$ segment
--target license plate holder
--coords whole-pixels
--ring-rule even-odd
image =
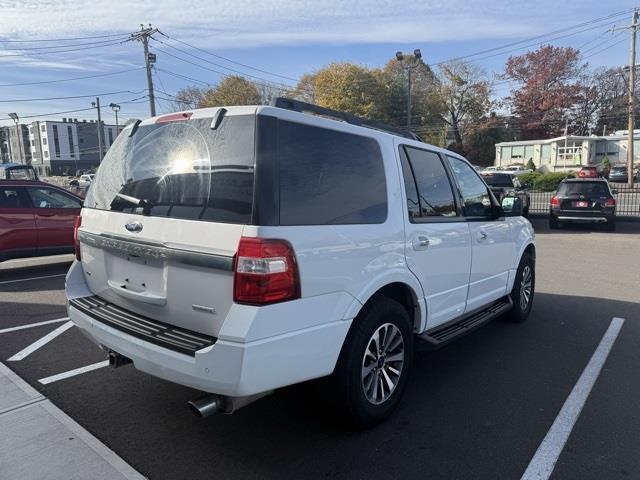
[[[575,203],[575,207],[580,208],[587,208],[590,206],[590,202],[586,201],[576,201]]]

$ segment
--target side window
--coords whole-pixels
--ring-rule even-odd
[[[455,157],[447,156],[450,165],[455,177],[463,198],[464,215],[468,217],[490,217],[492,213],[492,203],[491,196],[485,184],[475,170],[465,162]]]
[[[21,191],[21,189],[13,187],[5,187],[0,189],[0,209],[25,208],[30,207],[28,200],[24,198],[24,192]]]
[[[403,173],[405,189],[407,199],[407,203],[409,219],[412,220],[417,217],[420,217],[420,207],[416,184],[409,160],[405,152],[404,147],[400,147],[400,152],[401,164]]]
[[[454,197],[450,182],[440,156],[436,153],[410,147],[401,147],[401,153],[404,149],[408,158],[402,153],[402,164],[405,186],[408,190],[407,196],[409,204],[409,211],[411,212],[412,202],[418,201],[418,209],[414,211],[412,218],[421,217],[456,216],[456,210]],[[417,199],[413,200],[410,196],[410,181],[412,177],[416,180],[414,184],[417,189]]]
[[[29,188],[28,192],[33,204],[37,208],[81,208],[80,202],[76,199],[70,196],[56,190],[45,188]]]
[[[280,194],[280,225],[366,224],[383,223],[387,217],[387,190],[382,155],[378,144],[373,138],[280,120],[278,124],[278,147]]]

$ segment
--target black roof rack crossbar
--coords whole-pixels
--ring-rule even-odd
[[[334,119],[341,120],[353,125],[365,127],[389,133],[418,141],[423,141],[420,137],[412,132],[388,125],[384,123],[356,116],[349,113],[330,109],[313,104],[284,97],[277,97],[272,100],[271,105],[276,107],[294,111],[301,113],[309,113]]]

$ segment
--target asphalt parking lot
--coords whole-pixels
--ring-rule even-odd
[[[305,384],[284,389],[231,415],[197,419],[187,410],[186,402],[199,396],[199,392],[144,375],[130,366],[114,370],[104,366],[105,355],[72,326],[31,352],[23,350],[65,324],[65,320],[3,333],[3,329],[60,319],[66,316],[63,288],[70,257],[7,262],[0,266],[0,360],[145,476],[153,479],[202,478],[373,478],[486,479],[519,479],[523,474],[565,410],[567,400],[616,317],[625,320],[596,380],[561,452],[551,479],[640,479],[640,381],[640,223],[620,223],[615,234],[580,226],[549,232],[543,219],[535,221],[538,255],[535,305],[530,319],[521,326],[497,321],[440,350],[417,353],[405,399],[394,416],[378,428],[363,432],[350,431],[333,420],[321,384]]]

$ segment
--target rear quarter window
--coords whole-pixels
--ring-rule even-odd
[[[280,195],[280,225],[310,225],[383,223],[387,217],[387,192],[382,155],[378,143],[372,138],[281,120],[278,124],[278,152]]]

